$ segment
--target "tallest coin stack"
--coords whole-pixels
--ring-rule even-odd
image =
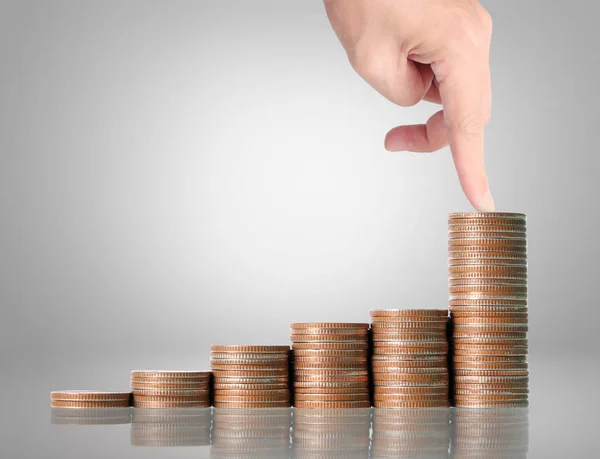
[[[451,343],[455,407],[528,406],[528,365],[527,360],[528,344],[526,215],[517,213],[455,213],[449,215],[449,283],[452,338]]]

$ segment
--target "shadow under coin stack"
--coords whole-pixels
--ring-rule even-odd
[[[152,408],[156,409],[175,408],[201,408],[210,407],[210,372],[186,371],[139,371],[133,370],[130,383],[133,394],[133,406],[137,408]]]
[[[371,407],[369,388],[368,363],[368,324],[362,323],[296,323],[291,325],[292,361],[294,380],[294,406],[298,408],[367,408]]]
[[[211,417],[211,408],[151,409],[134,409],[130,434],[131,446],[160,447],[200,446],[210,444]]]
[[[210,361],[214,379],[214,406],[220,408],[267,408],[290,407],[291,401],[289,386],[289,346],[235,345],[211,345]]]
[[[363,459],[368,457],[371,409],[367,408],[353,409],[310,409],[294,408],[292,446],[293,458],[297,459],[312,458],[326,458]]]
[[[371,360],[371,366],[374,388],[374,407],[379,408],[436,408],[449,406],[449,381],[447,327],[448,323],[448,310],[389,310],[371,310],[372,324],[373,354]]]
[[[109,392],[69,390],[63,391],[55,391],[51,392],[51,406],[54,408],[74,408],[78,409],[87,408],[122,408],[131,406],[131,392]]]
[[[290,433],[292,412],[291,408],[243,409],[214,408],[213,420],[212,443],[210,450],[210,457],[215,459],[244,458],[289,458],[290,446]]]
[[[370,458],[448,458],[450,438],[450,408],[433,408],[431,409],[375,409],[373,415],[373,425],[370,452]]]
[[[514,213],[456,213],[449,216],[449,282],[452,337],[452,362],[454,378],[454,404],[458,407],[528,406],[528,365],[527,361],[528,345],[526,215]]]

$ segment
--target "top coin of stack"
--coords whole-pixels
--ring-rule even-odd
[[[379,408],[436,408],[449,406],[448,346],[447,335],[448,311],[424,309],[420,310],[371,310],[372,324],[373,353],[371,361],[374,386],[374,407]]]
[[[106,392],[92,391],[70,390],[64,390],[62,391],[55,391],[51,392],[51,406],[57,408],[119,408],[131,406],[131,392]]]
[[[454,404],[460,407],[509,406],[528,406],[528,367],[527,360],[528,344],[526,215],[516,213],[457,213],[449,215],[449,282],[452,331],[452,357],[454,377]]]
[[[369,324],[363,323],[296,323],[291,325],[291,339],[293,351],[292,363],[294,378],[294,406],[300,408],[367,408],[371,406],[370,402],[368,368],[368,334]]]
[[[145,371],[133,370],[130,383],[133,394],[133,406],[139,408],[197,408],[210,407],[210,372],[202,371]]]
[[[289,377],[289,346],[253,345],[211,345],[210,361],[214,379],[214,406],[220,408],[273,408],[290,406]]]

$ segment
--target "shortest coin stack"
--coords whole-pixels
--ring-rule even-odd
[[[55,391],[51,392],[51,406],[55,408],[119,408],[131,406],[131,392],[109,392],[91,391],[65,390],[63,391]]]
[[[201,408],[210,407],[210,372],[202,371],[131,371],[131,386],[133,394],[133,406],[137,408]]]
[[[437,408],[449,406],[449,385],[447,326],[448,320],[448,310],[395,310],[371,310],[372,324],[373,353],[371,362],[374,388],[374,407],[379,408]]]
[[[214,377],[214,406],[218,408],[282,408],[290,406],[289,376],[289,346],[285,345],[278,346],[266,345],[212,345],[210,355],[210,362]]]

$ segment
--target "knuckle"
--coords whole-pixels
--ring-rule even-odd
[[[485,125],[487,124],[486,115],[484,112],[479,114],[470,114],[454,120],[448,120],[447,125],[448,129],[471,141],[477,141],[482,139]]]

